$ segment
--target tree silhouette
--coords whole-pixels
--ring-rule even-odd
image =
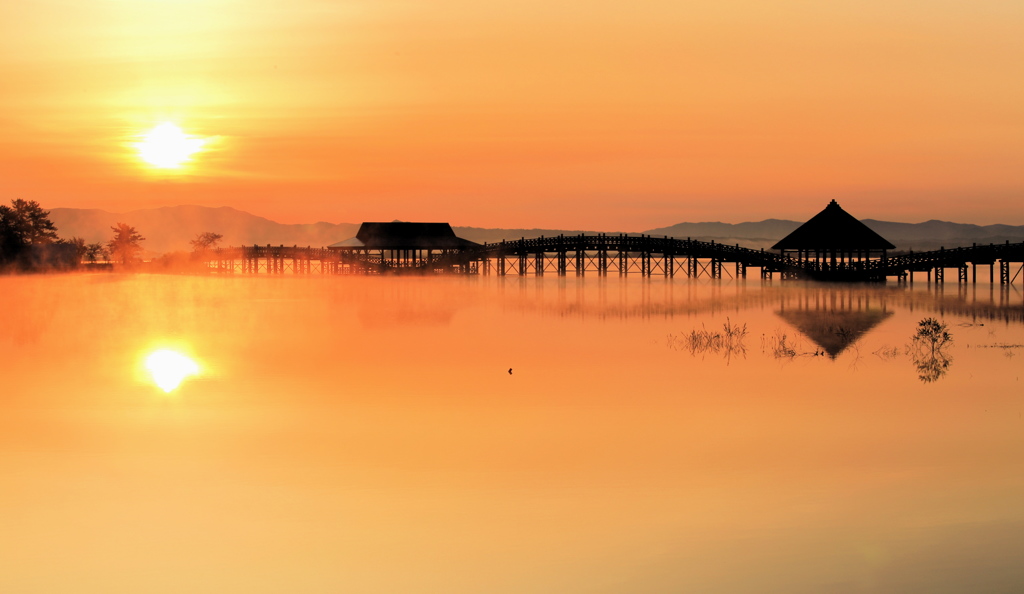
[[[223,235],[211,232],[205,232],[197,234],[196,238],[190,241],[194,253],[202,253],[209,249],[214,249],[223,237]]]
[[[56,244],[67,247],[72,250],[76,263],[81,262],[87,254],[87,246],[84,239],[76,236],[69,239],[57,239]]]
[[[57,239],[56,228],[48,217],[49,211],[43,210],[36,201],[27,201],[20,199],[13,199],[10,206],[0,205],[0,263],[9,262],[21,256],[29,250],[30,246],[40,246],[54,243]]]
[[[146,239],[139,234],[135,228],[125,223],[120,222],[110,228],[114,231],[114,237],[107,244],[108,249],[112,259],[123,264],[127,264],[137,260],[142,250],[140,243]]]
[[[94,263],[99,259],[107,259],[108,253],[106,247],[100,243],[93,243],[85,245],[85,259]]]

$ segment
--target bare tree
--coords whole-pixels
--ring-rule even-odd
[[[139,256],[142,250],[140,242],[146,239],[139,234],[135,228],[127,224],[120,222],[110,228],[114,231],[114,237],[108,242],[107,246],[112,259],[123,264],[127,264],[136,260]]]
[[[220,241],[223,237],[223,235],[211,232],[205,232],[197,234],[196,238],[190,241],[194,253],[201,253],[211,249],[215,249]]]

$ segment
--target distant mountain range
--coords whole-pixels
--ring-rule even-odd
[[[187,205],[114,213],[93,209],[55,208],[49,212],[61,238],[81,237],[90,243],[107,241],[112,235],[110,227],[119,221],[133,226],[147,239],[143,244],[149,255],[190,250],[189,241],[201,233],[209,231],[224,235],[222,245],[277,245],[324,246],[353,237],[360,226],[356,223],[283,224],[229,207],[218,208]],[[864,223],[897,246],[899,250],[924,250],[980,244],[1024,241],[1024,226],[963,224],[934,220],[913,224],[864,219]],[[649,235],[696,239],[766,249],[803,223],[796,221],[769,219],[763,221],[733,224],[716,222],[683,223],[641,232]],[[468,227],[454,227],[456,234],[471,241],[488,242],[543,236],[596,234],[600,231],[555,229],[503,229]]]
[[[134,210],[122,213],[115,213],[94,209],[54,208],[50,210],[50,217],[58,231],[58,235],[65,238],[76,236],[84,238],[88,243],[108,241],[112,236],[111,226],[122,221],[134,227],[147,239],[142,244],[148,254],[153,255],[177,251],[191,250],[189,242],[199,234],[208,231],[223,235],[222,246],[259,244],[325,246],[354,236],[360,225],[344,223],[283,224],[229,207],[209,207],[186,205],[181,206]]]
[[[896,250],[911,250],[920,251],[951,247],[969,246],[974,243],[981,244],[1024,241],[1024,226],[998,225],[987,225],[983,226],[934,220],[918,223],[904,223],[862,219],[863,223],[896,246]],[[728,244],[738,244],[744,247],[769,249],[776,242],[800,226],[803,222],[774,219],[768,219],[764,221],[734,224],[722,223],[682,223],[668,227],[649,230],[645,234],[678,237],[688,237],[708,241],[712,240]]]

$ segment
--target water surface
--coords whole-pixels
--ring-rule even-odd
[[[1019,287],[877,287],[585,278],[207,278],[108,274],[0,278],[0,592],[730,592],[1015,592],[1024,588],[1024,402],[1020,380],[1024,350],[1024,300]],[[189,354],[203,370],[168,394],[155,385],[144,369],[145,355],[161,347]],[[943,322],[954,338],[937,359],[923,358],[911,339],[921,318]]]

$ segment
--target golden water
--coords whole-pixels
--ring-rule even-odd
[[[75,275],[0,277],[0,592],[268,592],[567,593],[582,592],[1014,592],[1024,590],[1024,389],[1024,299],[1019,288],[835,287],[781,283],[768,285],[606,278],[198,278],[169,276]],[[146,372],[145,356],[161,347],[185,353],[201,371],[167,393]],[[954,340],[929,367],[910,339],[925,316],[945,322]],[[725,324],[747,330],[744,336],[702,345],[690,337],[722,335]]]

